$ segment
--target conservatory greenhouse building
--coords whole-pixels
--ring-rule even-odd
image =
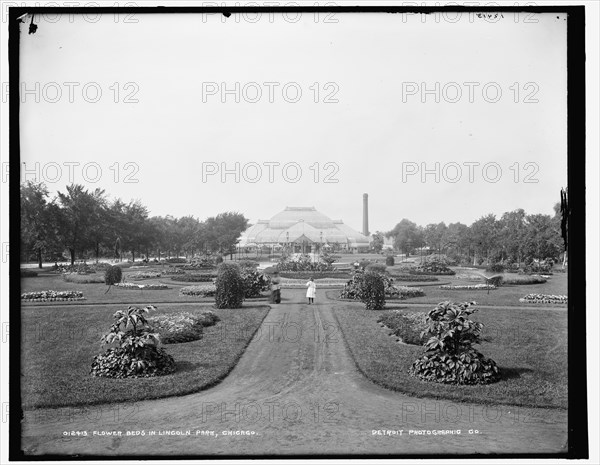
[[[266,248],[275,250],[285,248],[292,252],[301,253],[318,252],[325,249],[353,252],[361,252],[369,249],[369,238],[348,226],[340,220],[333,220],[317,210],[313,207],[287,207],[282,211],[274,216],[269,220],[260,220],[243,233],[238,245],[245,250]]]

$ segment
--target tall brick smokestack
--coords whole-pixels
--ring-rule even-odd
[[[363,227],[362,234],[366,236],[369,236],[368,218],[368,194],[364,192],[363,197]]]

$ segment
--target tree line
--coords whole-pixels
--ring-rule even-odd
[[[429,224],[423,227],[407,219],[403,219],[389,232],[377,232],[374,236],[373,246],[377,252],[382,250],[385,237],[393,239],[393,246],[396,251],[409,255],[421,252],[421,248],[427,248],[429,252],[443,253],[456,260],[475,264],[512,262],[519,264],[528,260],[551,258],[558,261],[565,250],[561,230],[561,205],[557,203],[554,207],[555,215],[528,214],[522,209],[506,212],[499,218],[492,214],[485,215],[469,226],[459,222],[446,225],[444,222]]]
[[[197,253],[232,253],[241,234],[248,226],[248,221],[242,214],[235,212],[226,212],[202,221],[192,216],[177,218],[170,216],[149,216],[149,209],[138,200],[126,202],[118,198],[111,200],[103,189],[88,190],[77,184],[66,186],[66,191],[57,193],[56,197],[51,199],[47,187],[42,183],[27,182],[20,187],[21,217],[21,261],[28,261],[35,257],[41,269],[43,261],[63,261],[65,251],[72,265],[77,258],[108,257],[122,260],[126,252],[131,254],[132,260],[143,255],[168,256],[193,255]]]

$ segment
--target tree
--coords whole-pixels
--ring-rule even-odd
[[[448,228],[444,222],[436,224],[430,224],[426,226],[423,232],[424,242],[425,240],[426,245],[435,250],[440,254],[442,253],[446,246],[449,241]]]
[[[523,252],[525,228],[525,219],[526,215],[524,209],[518,209],[511,212],[504,213],[499,221],[498,236],[499,242],[502,246],[505,257],[515,261],[520,264],[523,258]]]
[[[481,256],[485,256],[488,262],[493,252],[498,246],[497,240],[498,232],[498,225],[494,214],[490,214],[482,217],[471,225],[471,241],[476,253],[475,255],[474,262],[477,258],[477,255]]]
[[[375,253],[380,253],[383,247],[384,243],[384,235],[382,232],[378,231],[372,235],[372,242],[371,244],[373,249]]]
[[[21,246],[23,251],[34,251],[38,262],[38,267],[42,269],[43,257],[44,252],[51,251],[57,253],[59,246],[57,230],[58,226],[56,221],[57,217],[57,207],[54,201],[48,202],[48,190],[44,184],[36,184],[32,182],[28,182],[21,186],[20,192],[21,202]]]
[[[392,230],[386,233],[386,237],[394,237],[394,249],[405,252],[407,256],[412,252],[415,247],[422,247],[422,239],[423,235],[422,232],[416,224],[407,219],[402,219]]]
[[[242,214],[234,212],[219,213],[216,217],[211,217],[206,220],[206,240],[212,251],[217,251],[222,254],[225,253],[233,254],[237,242],[240,237],[242,232],[246,230],[248,226],[248,220]]]
[[[84,189],[82,185],[73,184],[67,187],[67,193],[58,192],[58,197],[60,206],[59,213],[59,233],[61,240],[65,247],[69,250],[70,254],[71,265],[75,263],[76,252],[83,252],[93,246],[92,233],[94,216],[89,212],[94,212],[98,208],[98,196]]]

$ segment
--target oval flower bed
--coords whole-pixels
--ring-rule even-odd
[[[186,296],[205,297],[211,297],[215,296],[216,290],[216,286],[213,284],[207,284],[205,285],[188,286],[180,288],[180,295]]]
[[[524,297],[519,299],[520,302],[538,304],[542,303],[557,304],[568,304],[568,296],[564,295],[558,295],[536,294],[529,294]]]
[[[393,286],[398,292],[397,296],[401,299],[420,297],[425,296],[423,289],[417,287],[399,286]]]
[[[491,285],[483,284],[475,284],[473,285],[442,285],[441,284],[440,289],[447,290],[482,290],[495,289],[498,288],[494,285],[490,284]]]
[[[69,301],[84,300],[83,292],[79,291],[58,291],[49,290],[45,291],[40,291],[21,293],[21,300],[28,302],[35,302],[58,301]]]
[[[129,273],[128,277],[134,280],[145,279],[156,278],[160,278],[162,273],[158,272],[146,271],[140,271],[139,272]]]
[[[126,283],[115,283],[114,286],[124,289],[137,290],[165,290],[170,288],[166,284],[150,284],[142,285],[144,284]]]
[[[213,325],[220,320],[218,316],[211,311],[205,311],[199,314],[193,314],[189,312],[183,312],[153,316],[148,318],[148,322],[153,332],[157,332],[160,337],[160,341],[165,344],[181,343],[193,341],[201,339],[204,327]]]

